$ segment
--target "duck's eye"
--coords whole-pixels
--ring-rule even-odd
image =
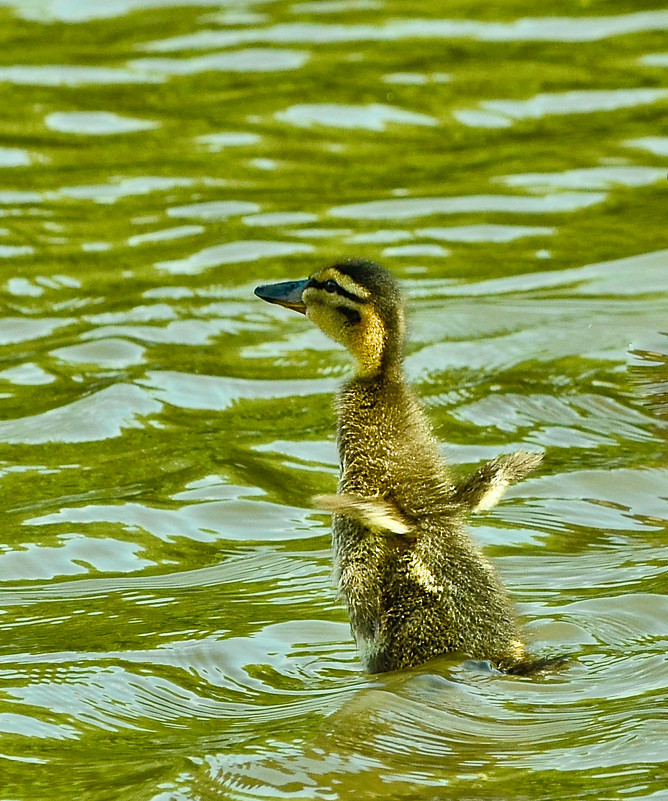
[[[338,285],[335,280],[329,279],[324,283],[323,288],[329,293],[335,293],[338,289]]]

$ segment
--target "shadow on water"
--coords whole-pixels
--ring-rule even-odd
[[[666,429],[665,422],[668,417],[668,333],[663,332],[650,340],[646,340],[634,344],[630,352],[631,359],[630,366],[631,375],[639,387],[639,393],[659,419],[664,423],[661,427],[665,433]]]

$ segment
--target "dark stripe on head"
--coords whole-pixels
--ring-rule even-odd
[[[312,278],[309,282],[308,286],[341,296],[359,304],[363,304],[368,302],[368,300],[348,291],[342,287],[333,278],[322,282]]]
[[[348,323],[355,325],[359,323],[361,319],[361,315],[358,311],[347,306],[342,305],[336,307],[337,312],[341,314],[344,318],[345,317]]]
[[[398,285],[395,279],[388,271],[372,261],[363,259],[348,259],[350,260],[334,263],[331,267],[351,279],[356,283],[368,290],[376,298],[390,297],[395,301],[401,297]]]

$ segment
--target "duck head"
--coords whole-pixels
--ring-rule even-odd
[[[284,282],[256,287],[255,294],[260,298],[304,314],[329,337],[345,346],[355,359],[359,376],[371,376],[400,369],[405,332],[404,304],[397,282],[388,271],[371,261],[363,260],[348,260],[322,268],[305,280]]]

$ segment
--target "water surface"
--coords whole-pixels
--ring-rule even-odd
[[[106,2],[3,0],[0,91],[6,112],[0,125],[0,285],[5,310],[0,323],[0,474],[5,522],[0,547],[0,784],[1,801],[273,799],[659,799],[668,794],[667,525],[668,301],[666,10],[650,3],[533,6],[521,0],[490,7],[384,0],[319,0],[308,2],[122,0]],[[536,653],[573,655],[571,669],[540,681],[506,677],[481,664],[445,657],[411,672],[365,676],[330,578],[328,518],[312,509],[311,496],[334,490],[337,473],[331,393],[350,370],[347,355],[298,316],[260,302],[251,294],[255,284],[303,276],[330,260],[352,255],[377,259],[397,274],[410,301],[411,327],[406,369],[430,412],[447,456],[462,471],[517,447],[545,451],[544,466],[495,509],[472,520],[472,532],[492,556],[518,604]]]

